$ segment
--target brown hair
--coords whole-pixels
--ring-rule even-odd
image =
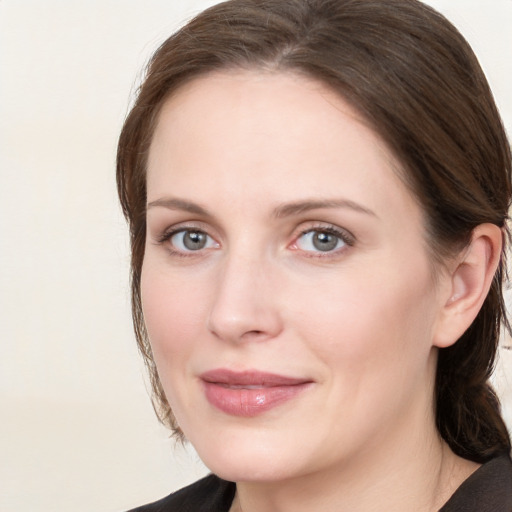
[[[183,84],[208,72],[221,69],[251,68],[302,73],[325,83],[356,108],[396,155],[404,170],[404,178],[423,206],[433,261],[439,262],[468,243],[473,229],[481,223],[493,223],[505,230],[511,192],[510,176],[511,162],[510,148],[488,84],[473,52],[461,34],[439,13],[415,0],[230,0],[206,10],[162,44],[150,62],[136,101],[126,120],[119,140],[117,170],[118,190],[124,213],[129,222],[132,254],[132,305],[136,337],[148,368],[154,392],[154,404],[161,420],[176,430],[174,419],[160,383],[145,330],[140,293],[141,268],[144,256],[146,201],[145,170],[147,155],[158,113],[164,101]],[[453,346],[439,351],[435,393],[437,428],[454,452],[468,459],[483,462],[501,452],[510,451],[510,438],[499,411],[499,403],[488,382],[494,364],[502,321],[507,325],[502,290],[505,268],[504,253],[485,303],[472,325]]]

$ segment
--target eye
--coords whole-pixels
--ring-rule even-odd
[[[315,229],[311,229],[303,232],[296,240],[293,247],[306,252],[319,252],[324,253],[333,252],[344,248],[344,247],[353,243],[350,237],[342,231],[330,226],[329,228]]]
[[[173,248],[181,252],[188,252],[197,251],[214,247],[218,245],[212,238],[203,231],[191,229],[182,229],[171,234],[168,238]]]

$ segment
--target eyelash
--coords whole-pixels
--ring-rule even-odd
[[[345,230],[333,225],[317,224],[301,230],[293,239],[294,241],[288,245],[291,249],[300,251],[308,257],[313,258],[330,258],[338,256],[340,253],[345,251],[347,247],[352,247],[355,243],[355,238],[352,234]],[[301,250],[296,244],[301,237],[314,232],[330,234],[339,239],[345,246],[331,251],[311,251]],[[196,226],[187,226],[186,225],[172,228],[166,231],[156,239],[157,244],[162,245],[166,244],[171,255],[185,258],[199,255],[203,250],[192,251],[183,251],[175,249],[170,242],[173,236],[179,233],[192,232],[204,234],[210,239],[215,240],[203,229]]]
[[[347,231],[334,225],[317,224],[301,230],[298,235],[294,239],[294,241],[291,245],[292,249],[296,250],[300,250],[308,257],[313,258],[333,258],[338,256],[345,251],[347,247],[352,247],[355,243],[355,237]],[[297,245],[298,240],[303,236],[314,232],[319,233],[323,233],[332,235],[339,239],[345,245],[343,247],[329,251],[308,251],[302,250]]]
[[[167,244],[167,248],[171,255],[185,258],[198,255],[197,253],[201,253],[201,250],[195,251],[183,251],[175,249],[171,243],[167,243],[172,239],[172,237],[180,233],[184,233],[189,232],[198,233],[206,235],[210,239],[214,240],[205,230],[196,226],[183,226],[178,226],[170,229],[166,231],[160,236],[156,240],[157,244],[162,245]]]

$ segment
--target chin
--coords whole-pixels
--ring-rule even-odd
[[[307,446],[311,447],[311,439],[307,443],[296,429],[273,429],[261,426],[253,428],[227,428],[217,429],[213,428],[205,435],[204,430],[198,432],[196,437],[192,431],[189,439],[204,464],[215,474],[224,480],[236,482],[268,482],[284,480],[310,472],[314,457],[308,457]]]
[[[252,457],[249,453],[239,457],[232,452],[230,459],[217,457],[211,460],[203,461],[208,468],[216,475],[225,480],[235,482],[275,482],[284,480],[299,475],[294,465],[281,460],[277,461],[275,456],[256,454]]]

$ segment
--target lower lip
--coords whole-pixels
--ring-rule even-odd
[[[312,384],[308,382],[298,384],[256,388],[233,388],[218,384],[203,381],[207,400],[214,406],[225,413],[235,416],[244,417],[252,417],[274,408],[294,398]]]

